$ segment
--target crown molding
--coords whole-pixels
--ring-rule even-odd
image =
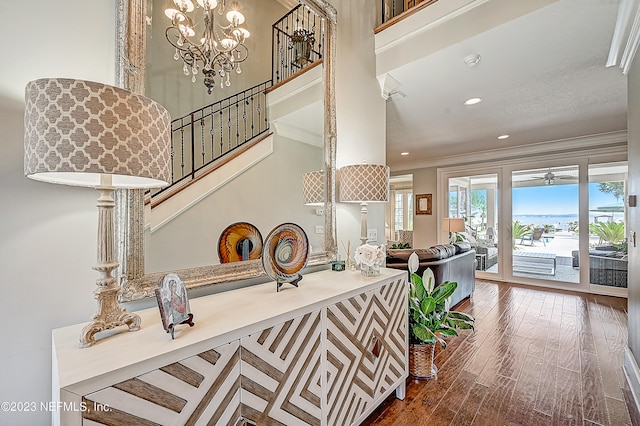
[[[606,64],[607,68],[618,64],[624,75],[628,74],[630,68],[640,43],[640,0],[620,0],[617,18],[608,58]]]
[[[401,93],[400,88],[403,85],[399,82],[388,73],[386,73],[377,77],[377,78],[381,91],[381,96],[385,101],[390,99],[393,95]]]
[[[282,5],[288,10],[290,10],[294,8],[299,4],[298,0],[275,0]]]
[[[418,161],[391,166],[393,172],[405,171],[429,167],[437,167],[494,162],[509,160],[529,160],[533,157],[540,157],[568,152],[589,151],[600,154],[613,154],[627,153],[627,131],[620,131],[608,133],[534,143],[523,146],[509,147],[477,152],[471,152],[464,154],[431,158],[427,160]]]
[[[322,147],[324,142],[323,135],[303,129],[281,121],[276,121],[272,123],[274,125],[277,135],[318,147]]]

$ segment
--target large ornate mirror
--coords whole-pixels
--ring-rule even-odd
[[[308,7],[321,18],[325,36],[323,64],[324,84],[323,108],[324,134],[324,143],[323,147],[326,195],[324,210],[324,241],[320,242],[324,250],[312,252],[308,263],[310,267],[326,264],[335,257],[337,253],[335,219],[335,164],[336,132],[334,74],[336,11],[330,4],[323,0],[301,0],[300,2]],[[169,270],[145,273],[145,260],[144,197],[141,191],[119,191],[117,208],[118,256],[122,289],[121,301],[130,301],[152,296],[159,280]],[[120,86],[144,94],[145,80],[146,32],[147,0],[117,0],[117,82]],[[188,288],[191,288],[261,277],[264,273],[260,259],[250,261],[208,265],[170,271],[179,273]],[[289,218],[283,218],[283,223]]]

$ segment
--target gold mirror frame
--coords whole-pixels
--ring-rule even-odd
[[[163,276],[169,272],[176,272],[189,289],[210,285],[256,278],[265,276],[261,260],[254,260],[147,274],[144,270],[144,196],[142,190],[118,190],[116,210],[116,244],[117,258],[120,265],[118,272],[122,288],[120,302],[132,301],[154,296],[154,290]],[[337,131],[335,101],[335,46],[337,22],[337,14],[335,8],[325,0],[298,0],[320,17],[325,28],[324,81],[324,168],[327,199],[325,203],[325,231],[324,252],[314,253],[309,258],[308,267],[326,265],[337,256],[335,216],[335,179],[336,137]],[[116,0],[116,85],[140,93],[144,93],[146,33],[146,0]]]

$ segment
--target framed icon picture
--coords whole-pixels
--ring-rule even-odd
[[[416,215],[423,215],[421,214],[432,215],[432,194],[417,194],[415,197],[415,209]]]
[[[155,290],[155,293],[163,326],[166,332],[171,334],[172,339],[174,338],[175,326],[181,324],[187,324],[193,327],[193,315],[190,311],[189,303],[185,286],[183,282],[176,273],[169,273],[164,276]]]

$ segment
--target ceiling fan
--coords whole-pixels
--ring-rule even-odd
[[[552,172],[550,167],[546,174],[541,177],[535,177],[531,180],[540,180],[546,185],[552,185],[560,182],[558,181],[563,181],[563,183],[577,183],[578,179],[576,176],[568,175],[560,174],[562,175],[557,175]]]

